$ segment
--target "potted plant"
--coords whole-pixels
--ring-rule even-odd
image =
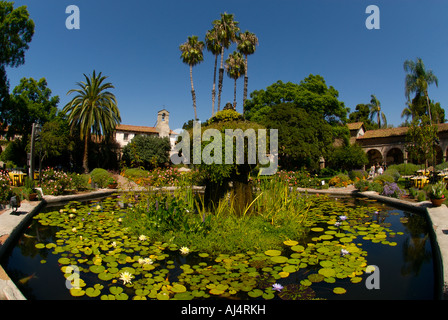
[[[118,184],[115,178],[111,177],[110,177],[107,182],[108,188],[111,189],[116,189],[118,185]]]
[[[438,207],[442,205],[442,204],[445,200],[444,192],[446,189],[446,185],[443,181],[439,181],[430,188],[428,192],[428,196],[433,205]]]
[[[32,178],[27,177],[24,182],[24,187],[22,191],[24,198],[25,198],[30,201],[32,201],[36,200],[38,195],[36,191],[34,186],[34,182]]]

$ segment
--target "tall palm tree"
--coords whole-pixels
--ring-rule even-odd
[[[212,99],[212,117],[215,113],[215,109],[216,89],[216,79],[217,61],[218,57],[222,50],[221,45],[219,42],[218,37],[217,31],[214,27],[206,33],[205,41],[207,50],[211,52],[215,57],[214,70],[213,78]]]
[[[243,105],[243,115],[244,113],[244,105],[247,98],[248,75],[248,55],[255,53],[256,47],[259,43],[257,36],[253,33],[246,30],[244,33],[240,33],[237,40],[238,44],[236,49],[245,56],[245,73],[244,82]]]
[[[241,30],[238,26],[239,22],[234,21],[234,15],[232,14],[223,13],[220,20],[213,21],[214,28],[216,29],[219,43],[221,44],[221,56],[219,73],[218,92],[218,112],[220,109],[221,98],[223,79],[224,72],[223,61],[224,53],[224,49],[228,49],[232,42],[236,42],[237,33]]]
[[[106,90],[113,89],[114,87],[110,82],[104,83],[107,78],[100,72],[97,76],[94,70],[90,78],[84,74],[85,82],[78,82],[79,89],[72,89],[66,94],[76,93],[76,96],[63,108],[63,112],[68,115],[68,120],[72,130],[76,127],[79,129],[80,137],[84,142],[83,168],[85,173],[89,173],[88,162],[88,144],[91,134],[99,136],[110,136],[121,121],[121,118],[115,95]]]
[[[407,73],[405,79],[405,94],[409,102],[411,93],[416,93],[414,100],[418,100],[418,97],[423,95],[425,97],[427,106],[427,110],[430,121],[432,124],[432,118],[430,108],[430,102],[428,92],[428,86],[434,83],[438,86],[438,81],[437,77],[433,74],[432,70],[426,70],[423,62],[421,58],[417,58],[416,61],[408,60],[404,61],[404,69]]]
[[[196,96],[194,87],[193,82],[193,77],[192,68],[196,65],[203,61],[203,54],[204,42],[198,40],[198,36],[189,36],[187,42],[181,44],[179,48],[181,52],[181,58],[184,62],[190,66],[190,71],[191,91],[192,95],[194,112],[194,116],[196,121],[198,120],[197,116],[196,103]]]
[[[233,52],[233,53],[229,55],[228,59],[226,60],[226,64],[225,66],[227,73],[230,78],[234,79],[234,99],[233,108],[236,109],[236,97],[237,79],[241,77],[241,76],[245,74],[245,66],[244,59],[241,53],[236,51]]]
[[[383,121],[383,127],[387,127],[387,122],[385,114],[381,111],[381,104],[380,102],[375,95],[371,94],[371,100],[369,105],[370,111],[370,117],[372,122],[376,116],[377,120],[378,128],[380,129],[382,128],[381,123],[381,118]]]

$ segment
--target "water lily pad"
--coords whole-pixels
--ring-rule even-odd
[[[258,289],[254,289],[254,290],[248,292],[248,294],[250,297],[255,298],[262,296],[264,292],[262,290]]]
[[[318,273],[326,277],[332,277],[336,275],[336,273],[334,269],[328,268],[323,268],[319,270]]]
[[[94,273],[98,273],[96,274],[102,273],[105,269],[105,267],[101,265],[93,265],[89,267],[89,270]]]
[[[292,250],[296,252],[301,252],[305,250],[305,248],[303,246],[299,245],[294,245],[296,246],[292,246],[291,249]]]
[[[322,267],[327,268],[331,267],[333,266],[333,262],[331,261],[326,260],[324,261],[320,261],[319,263]]]
[[[308,280],[312,282],[319,282],[323,280],[324,280],[325,277],[321,274],[312,274],[308,276]]]
[[[281,255],[281,251],[277,250],[268,250],[264,252],[266,255],[271,256],[277,256]]]
[[[324,231],[324,228],[320,227],[316,227],[309,229],[314,232],[320,232]]]
[[[274,293],[270,292],[265,292],[267,293],[263,293],[262,298],[266,300],[269,300],[274,298],[275,297]]]
[[[284,256],[274,256],[270,258],[270,260],[276,263],[284,263],[288,261],[288,258]]]
[[[63,257],[58,259],[58,263],[63,264],[70,264],[70,259],[68,258]]]
[[[287,240],[283,242],[285,245],[290,246],[294,246],[298,244],[298,241],[292,240]]]
[[[171,291],[175,293],[182,293],[187,291],[186,287],[180,284],[176,284],[172,286]]]
[[[71,295],[75,297],[79,297],[84,295],[86,293],[83,289],[79,288],[73,288],[69,290]]]
[[[297,270],[296,266],[292,265],[288,265],[282,268],[284,269],[281,269],[285,272],[289,273],[293,273],[297,271]]]
[[[95,288],[90,287],[85,290],[86,295],[90,297],[96,297],[100,295],[101,291]]]
[[[101,280],[108,281],[114,278],[115,277],[112,273],[106,272],[102,272],[98,274],[98,278]]]
[[[336,287],[333,289],[333,293],[338,294],[344,294],[346,293],[346,289],[345,289],[341,287]]]

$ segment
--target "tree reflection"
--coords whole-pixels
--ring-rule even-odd
[[[424,216],[417,214],[408,213],[404,213],[408,223],[403,223],[410,236],[406,240],[403,245],[404,266],[401,269],[401,274],[405,276],[414,276],[419,274],[422,266],[426,262],[431,261],[432,257],[431,247],[426,245],[429,238],[428,230],[424,227],[427,223]]]

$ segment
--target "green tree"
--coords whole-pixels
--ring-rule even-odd
[[[282,103],[273,107],[271,111],[259,122],[269,129],[278,129],[279,159],[279,164],[282,168],[289,169],[301,168],[305,167],[309,169],[317,169],[319,164],[320,157],[326,157],[332,149],[333,141],[332,127],[315,111],[308,112],[304,109],[295,107],[293,103]]]
[[[80,139],[84,141],[83,167],[85,173],[89,173],[88,158],[88,144],[92,133],[98,137],[111,135],[115,129],[117,125],[121,122],[121,118],[115,95],[106,90],[114,88],[111,83],[103,83],[108,78],[100,72],[97,76],[94,70],[93,74],[90,78],[84,74],[85,82],[76,83],[81,89],[72,89],[66,94],[76,93],[75,97],[64,107],[63,112],[68,115],[68,120],[72,129],[75,127],[79,128]]]
[[[336,170],[342,170],[349,171],[355,169],[361,169],[364,165],[368,164],[368,159],[367,155],[361,147],[357,144],[349,145],[351,144],[345,144],[345,145],[335,148],[335,150],[329,154],[327,161],[328,167],[332,168]]]
[[[157,136],[138,135],[131,140],[123,149],[123,159],[129,166],[136,167],[143,167],[148,170],[150,170],[162,165],[169,161],[169,152],[171,147],[168,137],[161,138]]]
[[[378,128],[377,124],[370,120],[370,109],[368,104],[359,104],[355,106],[355,111],[349,114],[349,116],[348,123],[363,122],[366,129],[367,130],[371,130],[378,129]]]
[[[245,72],[245,65],[243,57],[241,53],[234,51],[232,54],[231,53],[226,61],[225,69],[226,67],[227,74],[230,78],[234,79],[234,99],[233,108],[236,109],[236,101],[237,85],[237,81]]]
[[[424,163],[426,168],[429,161],[433,158],[435,145],[436,140],[438,136],[437,133],[437,128],[434,124],[432,126],[428,116],[424,115],[421,117],[419,117],[413,120],[407,132],[406,141],[406,149],[409,155],[412,160],[418,163]]]
[[[57,117],[51,121],[45,123],[42,127],[39,137],[35,143],[35,147],[36,153],[39,158],[39,173],[41,173],[42,169],[43,162],[47,159],[61,156],[67,153],[73,149],[74,143],[71,139],[67,121],[61,117]]]
[[[196,96],[193,83],[193,75],[192,68],[196,65],[203,61],[203,54],[204,42],[198,40],[198,36],[189,36],[188,41],[180,45],[181,54],[181,58],[183,62],[189,65],[190,69],[191,95],[192,94],[194,112],[195,120],[197,120],[196,100]]]
[[[14,108],[8,103],[9,99],[9,86],[6,74],[6,67],[17,67],[21,65],[25,62],[25,51],[28,49],[34,33],[34,22],[29,18],[29,14],[25,5],[14,9],[14,2],[0,1],[0,89],[0,121],[3,125],[7,124],[11,114],[14,113]]]
[[[409,102],[411,93],[415,93],[414,101],[415,100],[419,99],[420,96],[424,96],[426,101],[427,111],[429,118],[430,123],[432,123],[432,118],[430,106],[430,101],[428,93],[428,89],[429,85],[434,84],[438,85],[438,79],[431,70],[426,70],[425,66],[421,58],[417,58],[416,61],[408,60],[404,61],[404,69],[407,73],[405,79],[405,94]]]
[[[234,14],[221,13],[221,19],[213,21],[214,28],[217,33],[218,40],[221,46],[221,56],[219,73],[218,90],[218,111],[220,111],[221,99],[222,88],[223,82],[224,68],[223,66],[224,50],[229,48],[232,43],[236,42],[237,38],[237,35],[240,30],[238,26],[239,22],[234,20]]]
[[[383,128],[387,127],[387,122],[385,114],[381,111],[381,104],[380,102],[375,95],[371,94],[371,100],[369,105],[370,111],[370,119],[373,120],[376,116],[377,120],[378,128]],[[383,121],[383,126],[381,123],[381,118]]]
[[[338,100],[339,95],[338,91],[331,86],[327,86],[323,77],[319,75],[310,75],[298,84],[290,82],[284,83],[280,80],[269,86],[264,90],[257,90],[251,93],[251,99],[246,100],[245,111],[245,118],[256,122],[271,112],[274,107],[282,103],[292,103],[295,107],[304,109],[308,112],[316,112],[321,115],[323,119],[330,123],[338,123],[342,121],[345,123],[348,111],[343,102]]]
[[[216,89],[216,79],[217,61],[218,57],[222,50],[221,45],[219,42],[218,35],[216,28],[213,28],[206,33],[205,41],[207,50],[211,52],[215,57],[214,68],[213,80],[212,95],[212,116],[214,116],[215,112]]]
[[[237,48],[239,52],[245,56],[245,73],[244,82],[243,105],[243,115],[244,113],[244,106],[247,99],[248,74],[248,55],[251,55],[255,53],[256,47],[259,43],[259,41],[256,35],[246,30],[245,32],[238,35],[237,44],[238,42]]]
[[[41,125],[56,118],[57,110],[57,106],[59,102],[59,97],[55,96],[51,97],[52,92],[47,86],[47,82],[45,78],[42,78],[38,81],[32,78],[22,78],[18,86],[14,88],[10,98],[10,102],[14,108],[15,112],[11,113],[9,123],[10,121],[10,126],[8,132],[9,135],[18,134],[24,135],[32,133],[31,132],[32,123],[37,123]]]

